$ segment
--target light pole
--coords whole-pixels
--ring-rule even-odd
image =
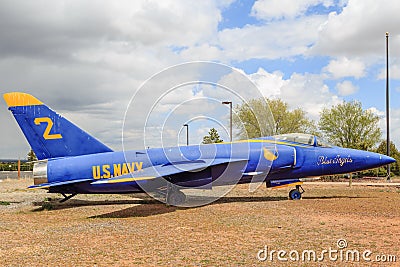
[[[232,101],[223,101],[222,104],[229,104],[230,106],[230,142],[232,142]]]
[[[189,125],[187,124],[182,125],[185,127],[186,127],[186,135],[187,133],[186,137],[186,142],[188,147],[189,143]]]
[[[389,122],[389,48],[388,44],[389,38],[389,32],[386,32],[386,121],[387,141],[387,156],[390,156],[390,134],[389,129],[390,131]],[[387,165],[387,180],[390,181],[390,165]]]

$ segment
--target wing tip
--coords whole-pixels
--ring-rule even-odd
[[[51,187],[50,186],[49,184],[41,184],[39,185],[33,185],[28,187],[29,190],[43,189],[47,189]]]

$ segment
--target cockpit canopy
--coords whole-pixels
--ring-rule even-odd
[[[285,134],[277,135],[273,136],[274,138],[279,140],[286,141],[303,144],[312,146],[325,147],[332,147],[333,145],[319,137],[310,134],[298,133],[288,133],[290,134]]]

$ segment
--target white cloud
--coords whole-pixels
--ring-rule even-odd
[[[383,56],[385,52],[385,32],[389,30],[392,41],[392,46],[396,46],[400,45],[400,30],[398,26],[400,23],[400,16],[397,14],[400,9],[400,2],[388,0],[377,1],[371,0],[349,0],[347,5],[339,15],[335,12],[331,13],[327,21],[320,29],[318,40],[312,49],[312,53],[335,56],[345,56],[349,57],[360,56]]]
[[[332,0],[298,0],[294,1],[290,0],[259,0],[254,3],[252,9],[251,14],[259,19],[269,20],[273,19],[288,18],[293,18],[297,16],[302,15],[306,12],[309,7],[315,6],[319,4],[323,4],[326,8],[334,4]]]
[[[123,0],[118,2],[106,1],[37,1],[33,3],[9,1],[2,1],[0,12],[1,21],[0,30],[2,32],[1,53],[25,54],[31,56],[70,56],[77,50],[112,42],[121,44],[125,50],[133,49],[138,46],[164,46],[168,45],[183,46],[192,45],[212,39],[216,34],[218,22],[222,19],[217,1],[197,1],[193,2],[183,1],[133,1]]]
[[[340,57],[339,59],[335,60],[331,60],[328,65],[323,69],[331,75],[336,79],[346,77],[351,77],[360,78],[364,76],[365,74],[365,65],[361,60],[357,59],[353,59],[351,60],[346,57]]]
[[[205,43],[196,46],[192,46],[185,49],[181,52],[179,54],[182,58],[189,61],[192,60],[214,60],[217,58],[222,58],[224,51],[216,46]]]
[[[179,46],[192,45],[196,43],[208,40],[216,34],[217,25],[221,18],[220,12],[216,4],[212,1],[197,1],[193,2],[171,1],[142,1],[139,9],[131,10],[125,5],[120,7],[118,4],[118,14],[125,14],[119,19],[115,20],[115,25],[121,32],[122,36],[129,37],[131,41],[135,40],[145,45],[164,44],[173,44]],[[127,10],[124,13],[121,9]],[[189,17],[188,14],[194,14]]]
[[[400,147],[400,109],[391,109],[390,112],[390,139],[396,146],[398,150]],[[378,109],[374,107],[373,107],[368,110],[371,110],[374,114],[378,115],[380,119],[378,125],[382,132],[382,140],[386,140],[386,112]]]
[[[372,112],[374,114],[382,118],[385,116],[385,112],[377,109],[376,107],[371,107],[367,109]]]
[[[392,79],[400,79],[400,62],[396,62],[399,60],[395,60],[397,61],[392,64],[390,64],[389,69],[389,78]],[[385,67],[381,69],[379,73],[377,78],[380,79],[386,79],[386,75],[387,70],[386,69],[386,65]]]
[[[282,74],[277,72],[273,73],[270,73],[260,68],[256,74],[249,75],[253,81],[260,89],[266,97],[280,98],[289,104],[290,108],[302,108],[309,114],[312,119],[317,120],[322,109],[340,103],[342,100],[337,96],[330,92],[328,86],[324,82],[323,78],[319,75],[313,74],[304,74],[304,75],[295,73],[288,79],[284,81]],[[269,89],[273,86],[273,90]]]
[[[242,61],[251,58],[276,59],[288,58],[299,55],[304,55],[309,48],[309,46],[313,44],[317,38],[318,32],[317,30],[326,19],[326,16],[320,15],[313,15],[315,16],[302,17],[298,19],[287,21],[281,21],[271,24],[257,25],[247,25],[243,28],[225,29],[218,33],[218,39],[219,45],[223,50],[223,59],[236,60]]]
[[[218,24],[221,19],[221,7],[229,5],[230,1],[131,1],[123,0],[115,2],[107,1],[52,1],[18,2],[5,0],[0,2],[0,31],[2,35],[0,43],[0,74],[4,92],[16,90],[31,93],[56,110],[78,124],[83,128],[115,149],[119,149],[123,115],[129,100],[141,83],[153,74],[168,66],[181,62],[183,58],[175,52],[183,47],[201,47],[217,36]],[[7,145],[3,147],[1,152],[6,153],[22,147],[14,143],[25,144],[22,138],[16,139],[13,134],[7,133]],[[2,110],[1,125],[9,125],[13,120],[2,101]],[[132,117],[134,121],[147,115],[139,109],[139,113]],[[142,96],[150,100],[155,96],[151,92],[147,92]],[[142,143],[136,142],[137,147],[142,147]],[[200,53],[194,50],[193,54]]]
[[[294,73],[290,78],[289,82],[282,88],[281,98],[288,102],[290,106],[295,107],[300,107],[309,113],[310,117],[315,120],[319,119],[319,115],[323,108],[328,108],[343,101],[337,96],[330,92],[329,87],[324,83],[323,79],[320,75],[312,74],[307,74],[307,73],[303,75]]]
[[[338,83],[337,82],[336,89],[338,90],[338,94],[341,96],[347,96],[353,94],[358,91],[358,87],[354,85],[351,81],[345,80],[345,81]]]
[[[311,6],[344,6],[347,1],[315,0],[284,1],[262,0],[255,2],[251,14],[261,21],[251,25],[218,31],[223,8],[230,4],[232,0],[178,1],[173,0],[161,1],[132,1],[78,0],[62,1],[40,0],[33,2],[4,0],[0,2],[0,73],[3,92],[17,90],[31,93],[112,147],[118,149],[122,121],[125,109],[131,96],[143,81],[164,68],[188,60],[212,60],[228,64],[255,59],[292,59],[299,56],[320,54],[334,58],[320,74],[292,74],[287,80],[280,71],[268,72],[260,67],[256,73],[249,75],[265,96],[282,98],[293,108],[302,107],[315,119],[322,108],[340,102],[340,98],[332,93],[324,82],[327,74],[336,79],[346,77],[365,78],[367,67],[372,66],[368,55],[375,55],[374,63],[384,55],[384,31],[391,31],[392,62],[391,78],[400,78],[400,66],[395,59],[400,53],[395,47],[400,47],[400,19],[397,14],[400,4],[392,1],[378,2],[368,0],[360,1],[350,0],[341,14],[322,15],[308,14]],[[129,119],[134,127],[145,118],[158,89],[153,87],[142,93],[135,110]],[[15,138],[15,129],[3,131],[5,143],[0,153],[22,150],[23,138]],[[130,137],[136,147],[142,147],[143,143],[140,139],[143,130],[132,127]],[[8,126],[13,120],[1,100],[0,123]],[[218,99],[226,97],[226,92],[215,92],[210,89],[202,92],[206,96]],[[343,83],[338,87],[339,93],[345,95],[355,89],[349,84]],[[216,113],[226,115],[226,107],[222,106]],[[176,105],[166,97],[164,104]],[[211,110],[205,104],[198,111]],[[170,79],[188,74],[183,71]],[[190,95],[182,94],[174,97],[190,97]],[[181,113],[188,113],[182,106]],[[172,130],[168,136],[176,134]]]
[[[390,112],[390,139],[396,146],[398,150],[400,147],[400,109],[391,109]],[[386,140],[386,112],[374,107],[367,109],[371,111],[375,114],[380,117],[378,125],[382,132],[382,140]]]
[[[272,73],[267,72],[263,68],[259,68],[257,72],[249,75],[249,77],[255,84],[264,96],[270,98],[276,97],[280,95],[281,91],[281,89],[288,81],[284,80],[283,77],[283,73],[277,71]]]

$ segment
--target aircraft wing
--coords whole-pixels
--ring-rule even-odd
[[[49,183],[44,183],[36,185],[29,186],[28,189],[44,189],[56,186],[58,186],[70,184],[84,182],[93,180],[92,178],[88,178],[86,179],[82,179],[66,181],[61,181]]]
[[[181,173],[188,172],[194,172],[208,167],[217,165],[221,164],[243,162],[248,161],[248,159],[240,159],[221,158],[217,159],[202,159],[190,161],[171,162],[167,164],[160,165],[148,167],[136,172],[108,179],[103,179],[96,181],[90,184],[109,184],[129,182],[136,182],[152,180],[165,176],[169,176]]]

